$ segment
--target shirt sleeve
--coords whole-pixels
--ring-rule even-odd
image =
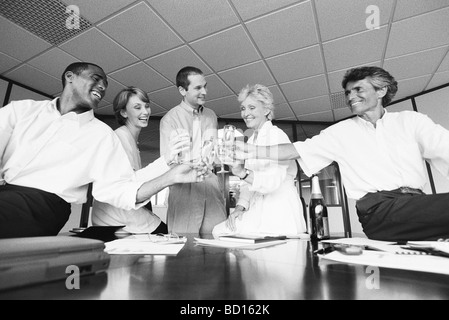
[[[253,160],[255,162],[254,178],[253,182],[249,187],[249,191],[256,191],[263,194],[268,194],[278,189],[285,180],[287,175],[287,171],[291,162],[289,161],[260,160]],[[279,128],[273,127],[269,134],[270,144],[277,144],[290,143],[288,136],[281,130]],[[257,162],[262,163],[262,165],[257,165]],[[250,165],[247,169],[251,169]],[[251,164],[252,160],[248,163]]]
[[[11,103],[1,108],[0,109],[0,180],[2,180],[3,156],[13,131],[17,118],[13,107]]]
[[[92,163],[93,187],[92,194],[94,198],[98,200],[126,210],[137,209],[148,203],[150,199],[137,204],[136,201],[137,191],[144,182],[137,181],[135,173],[130,164],[127,156],[120,141],[112,130],[110,135],[104,138],[98,152],[104,155],[103,159],[109,159],[107,165],[101,162]]]
[[[115,133],[119,139],[121,143],[121,144],[125,151],[128,157],[129,161],[132,166],[134,166],[134,161],[132,157],[132,149],[127,140],[127,138],[123,132],[124,131],[116,130]],[[133,168],[136,169],[138,168]]]
[[[168,119],[169,118],[163,117],[160,122],[160,155],[163,157],[168,150],[170,138],[171,133],[173,132],[174,128]]]
[[[324,130],[319,134],[311,138],[309,138],[304,141],[298,141],[293,144],[297,151],[300,157],[297,161],[306,175],[309,177],[331,164],[335,160],[334,151],[335,147],[339,145],[331,138],[336,135],[331,133],[328,128]]]
[[[161,157],[149,164],[145,167],[135,172],[137,181],[142,182],[150,181],[150,180],[154,179],[167,172],[170,168],[166,163],[164,157]]]
[[[441,174],[447,178],[449,178],[449,131],[440,125],[435,123],[426,115],[417,112],[413,112],[415,133],[415,137],[419,145],[423,158],[429,161]]]

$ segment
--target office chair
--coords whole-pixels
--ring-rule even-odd
[[[89,183],[88,188],[87,194],[87,198],[86,202],[82,205],[80,221],[79,227],[82,228],[87,228],[88,226],[90,214],[91,209],[93,201],[92,190],[92,183]]]
[[[92,189],[92,183],[89,183],[88,188],[87,194],[87,198],[86,202],[82,205],[80,221],[79,228],[86,228],[88,227],[91,210],[93,202]],[[146,208],[152,212],[153,212],[152,204],[150,200],[145,206]]]

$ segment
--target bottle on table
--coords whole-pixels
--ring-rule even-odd
[[[308,230],[312,240],[322,240],[330,238],[327,207],[325,203],[324,198],[322,194],[319,182],[319,178],[317,175],[313,175],[311,179],[312,186],[310,203],[309,204],[309,219],[308,223],[309,227]]]

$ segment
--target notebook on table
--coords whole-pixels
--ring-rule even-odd
[[[103,241],[98,240],[68,236],[50,236],[48,237],[34,237],[20,238],[0,239],[0,290],[47,282],[57,280],[66,279],[73,274],[73,268],[76,266],[80,276],[89,275],[97,273],[105,270],[109,267],[110,257],[104,250],[105,246]]]

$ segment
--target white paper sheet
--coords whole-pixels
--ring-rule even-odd
[[[127,254],[150,255],[177,255],[182,248],[184,247],[186,240],[175,242],[176,241],[158,242],[156,243],[149,240],[148,236],[139,237],[134,235],[133,237],[111,241],[105,243],[105,251],[109,254]]]
[[[364,250],[363,254],[355,256],[345,255],[337,251],[334,251],[325,255],[319,255],[320,259],[328,260],[345,263],[389,268],[425,272],[444,274],[449,275],[449,258],[429,255],[407,255],[395,254],[387,252]]]
[[[252,250],[261,248],[271,246],[282,244],[288,242],[285,240],[279,240],[267,242],[253,244],[243,243],[231,241],[226,241],[215,239],[208,239],[194,238],[196,243],[200,245],[219,247],[226,248],[252,249]]]

